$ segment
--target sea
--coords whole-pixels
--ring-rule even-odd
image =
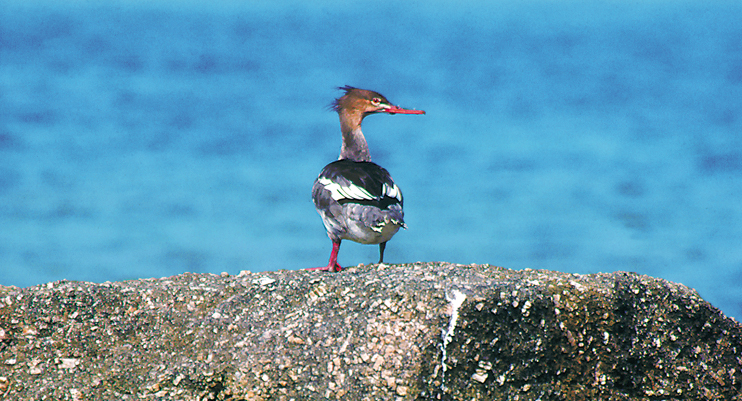
[[[372,115],[362,124],[374,161],[388,169],[404,194],[407,230],[401,230],[387,245],[385,262],[443,261],[461,264],[491,264],[513,269],[546,269],[582,274],[630,270],[690,286],[729,317],[742,316],[742,1],[440,1],[368,2],[346,1],[83,1],[3,0],[0,4],[0,285],[26,287],[64,279],[97,282],[171,276],[187,272],[232,274],[325,266],[332,246],[311,200],[311,185],[324,165],[338,158],[341,140],[337,115],[327,107],[346,85],[375,90],[402,107],[426,110],[426,115]],[[338,262],[345,266],[377,262],[378,247],[343,241]]]

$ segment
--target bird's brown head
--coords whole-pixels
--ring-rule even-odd
[[[376,113],[401,114],[426,114],[421,110],[417,110],[405,109],[394,105],[382,95],[375,91],[360,89],[349,86],[345,86],[337,88],[346,92],[344,95],[336,100],[331,104],[331,108],[341,114],[347,114],[351,115],[358,114],[362,118],[368,115]]]

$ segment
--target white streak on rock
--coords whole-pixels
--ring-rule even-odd
[[[446,299],[451,305],[452,311],[447,330],[442,330],[442,342],[441,346],[442,354],[441,360],[442,374],[442,389],[445,390],[445,374],[448,368],[446,364],[447,352],[447,346],[452,341],[459,316],[459,310],[466,298],[465,294],[458,290],[454,289],[450,294],[446,292]]]

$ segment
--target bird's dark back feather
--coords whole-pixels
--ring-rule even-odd
[[[403,200],[394,198],[387,196],[383,193],[384,183],[389,187],[395,187],[393,179],[387,170],[380,166],[372,162],[363,161],[359,162],[345,159],[341,159],[327,165],[320,174],[318,178],[326,178],[343,186],[345,186],[351,183],[366,190],[375,200],[339,200],[340,203],[351,202],[373,205],[385,210],[390,204],[398,204],[403,205]],[[400,198],[402,198],[401,191]]]

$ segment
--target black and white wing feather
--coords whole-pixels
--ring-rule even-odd
[[[387,170],[372,162],[359,162],[342,159],[329,164],[322,171],[316,181],[313,190],[313,198],[318,209],[327,206],[328,199],[324,199],[316,192],[323,190],[328,192],[330,198],[340,204],[344,204],[349,202],[375,206],[383,210],[388,209],[390,205],[395,204],[403,205],[403,197],[400,189],[394,182]]]

